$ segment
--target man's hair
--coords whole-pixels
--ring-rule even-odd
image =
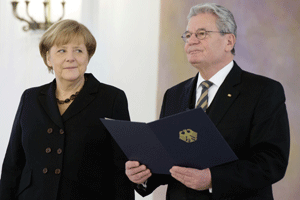
[[[230,33],[234,34],[237,39],[237,26],[232,13],[226,8],[222,6],[218,5],[214,3],[206,3],[204,4],[199,4],[191,8],[187,18],[188,18],[188,22],[194,16],[195,16],[201,13],[210,13],[216,15],[218,18],[216,22],[216,25],[219,31],[224,34],[225,33]],[[233,48],[231,52],[234,56],[235,54],[235,48]]]

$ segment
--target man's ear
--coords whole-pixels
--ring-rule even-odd
[[[226,34],[227,43],[226,46],[225,51],[229,52],[227,51],[231,52],[232,48],[233,49],[236,42],[236,38],[234,34]]]

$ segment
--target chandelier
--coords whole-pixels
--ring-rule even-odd
[[[46,30],[55,22],[51,22],[50,19],[50,0],[46,0],[43,2],[44,6],[44,12],[45,22],[37,22],[37,21],[33,19],[29,13],[28,9],[30,1],[27,0],[25,1],[26,5],[26,13],[28,17],[31,20],[26,20],[26,19],[19,16],[17,12],[18,1],[12,1],[13,11],[14,16],[21,21],[23,21],[27,22],[28,25],[25,25],[23,28],[24,31],[35,30]],[[59,21],[64,17],[65,13],[65,2],[64,0],[61,2],[62,6],[62,15],[59,19],[58,21]]]

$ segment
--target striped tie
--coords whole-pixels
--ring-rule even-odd
[[[201,95],[197,102],[196,108],[197,108],[201,107],[205,113],[208,106],[208,90],[213,84],[212,82],[208,81],[203,81],[200,85],[203,87]]]

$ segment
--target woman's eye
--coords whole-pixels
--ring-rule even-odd
[[[66,51],[64,49],[60,49],[59,51],[58,49],[58,52],[63,53]]]
[[[78,49],[77,48],[76,52],[81,53],[82,53],[82,50]]]

